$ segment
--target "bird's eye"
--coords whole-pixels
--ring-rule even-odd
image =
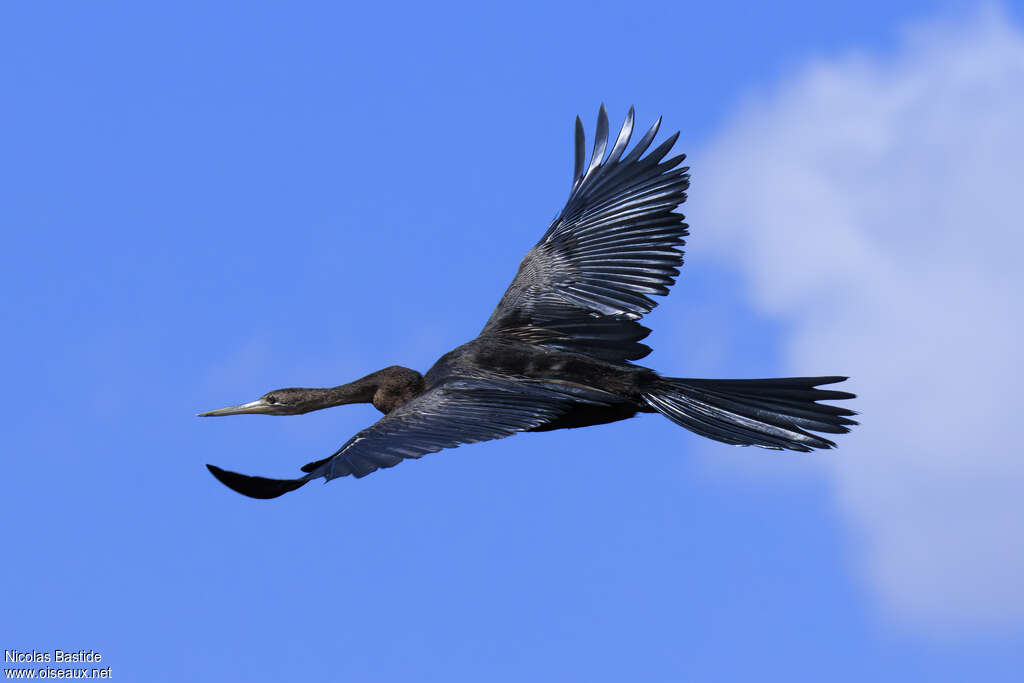
[[[270,404],[278,404],[278,399],[274,396],[270,395],[265,397],[265,401]]]

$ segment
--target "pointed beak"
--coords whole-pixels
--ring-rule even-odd
[[[227,407],[197,414],[197,416],[206,417],[224,416],[246,414],[269,414],[272,407],[261,398],[251,402]]]

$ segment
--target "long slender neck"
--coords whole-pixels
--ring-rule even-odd
[[[391,366],[350,383],[327,389],[316,390],[318,400],[323,402],[322,408],[355,403],[371,403],[382,412],[387,413],[422,392],[424,388],[424,381],[420,372],[399,366]]]
[[[319,400],[323,402],[323,408],[327,408],[342,405],[358,403],[371,403],[378,386],[372,373],[371,375],[349,383],[330,388],[316,390]]]

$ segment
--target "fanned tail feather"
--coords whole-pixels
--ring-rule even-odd
[[[852,393],[816,388],[821,385],[843,382],[847,377],[827,376],[822,377],[728,380],[662,378],[644,396],[645,401],[654,409],[674,422],[700,435],[729,444],[800,451],[833,448],[835,443],[811,431],[833,434],[845,433],[858,422],[849,419],[857,413],[848,409],[817,402],[823,400],[842,400],[856,397]]]

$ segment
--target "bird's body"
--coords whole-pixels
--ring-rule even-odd
[[[575,179],[567,206],[521,263],[518,273],[478,337],[442,356],[425,374],[395,365],[351,383],[330,389],[285,389],[273,391],[253,402],[203,414],[211,416],[246,413],[297,414],[348,403],[370,402],[386,416],[354,436],[332,456],[303,466],[304,476],[288,480],[246,476],[208,465],[219,481],[250,497],[273,498],[319,477],[362,476],[408,459],[462,444],[506,437],[515,433],[597,425],[656,412],[701,435],[731,444],[806,451],[835,446],[831,441],[810,432],[843,433],[853,424],[852,411],[816,402],[823,399],[852,398],[852,394],[815,388],[845,377],[788,378],[756,380],[706,380],[666,378],[633,362],[649,354],[650,348],[639,342],[651,332],[636,321],[656,306],[649,294],[665,295],[678,274],[687,226],[675,208],[685,200],[689,178],[680,156],[662,161],[676,140],[675,134],[643,158],[657,131],[657,122],[628,154],[624,155],[632,130],[632,109],[606,159],[609,122],[602,106],[592,160],[586,168],[582,126],[577,118]]]
[[[593,397],[594,403],[572,402],[558,417],[523,431],[548,431],[554,429],[595,425],[632,417],[638,412],[656,412],[642,401],[642,392],[656,379],[656,373],[646,368],[631,364],[619,364],[584,355],[565,352],[552,352],[528,343],[483,336],[459,347],[445,355],[426,373],[426,387],[438,386],[452,376],[466,377],[477,376],[488,379],[550,387]]]

